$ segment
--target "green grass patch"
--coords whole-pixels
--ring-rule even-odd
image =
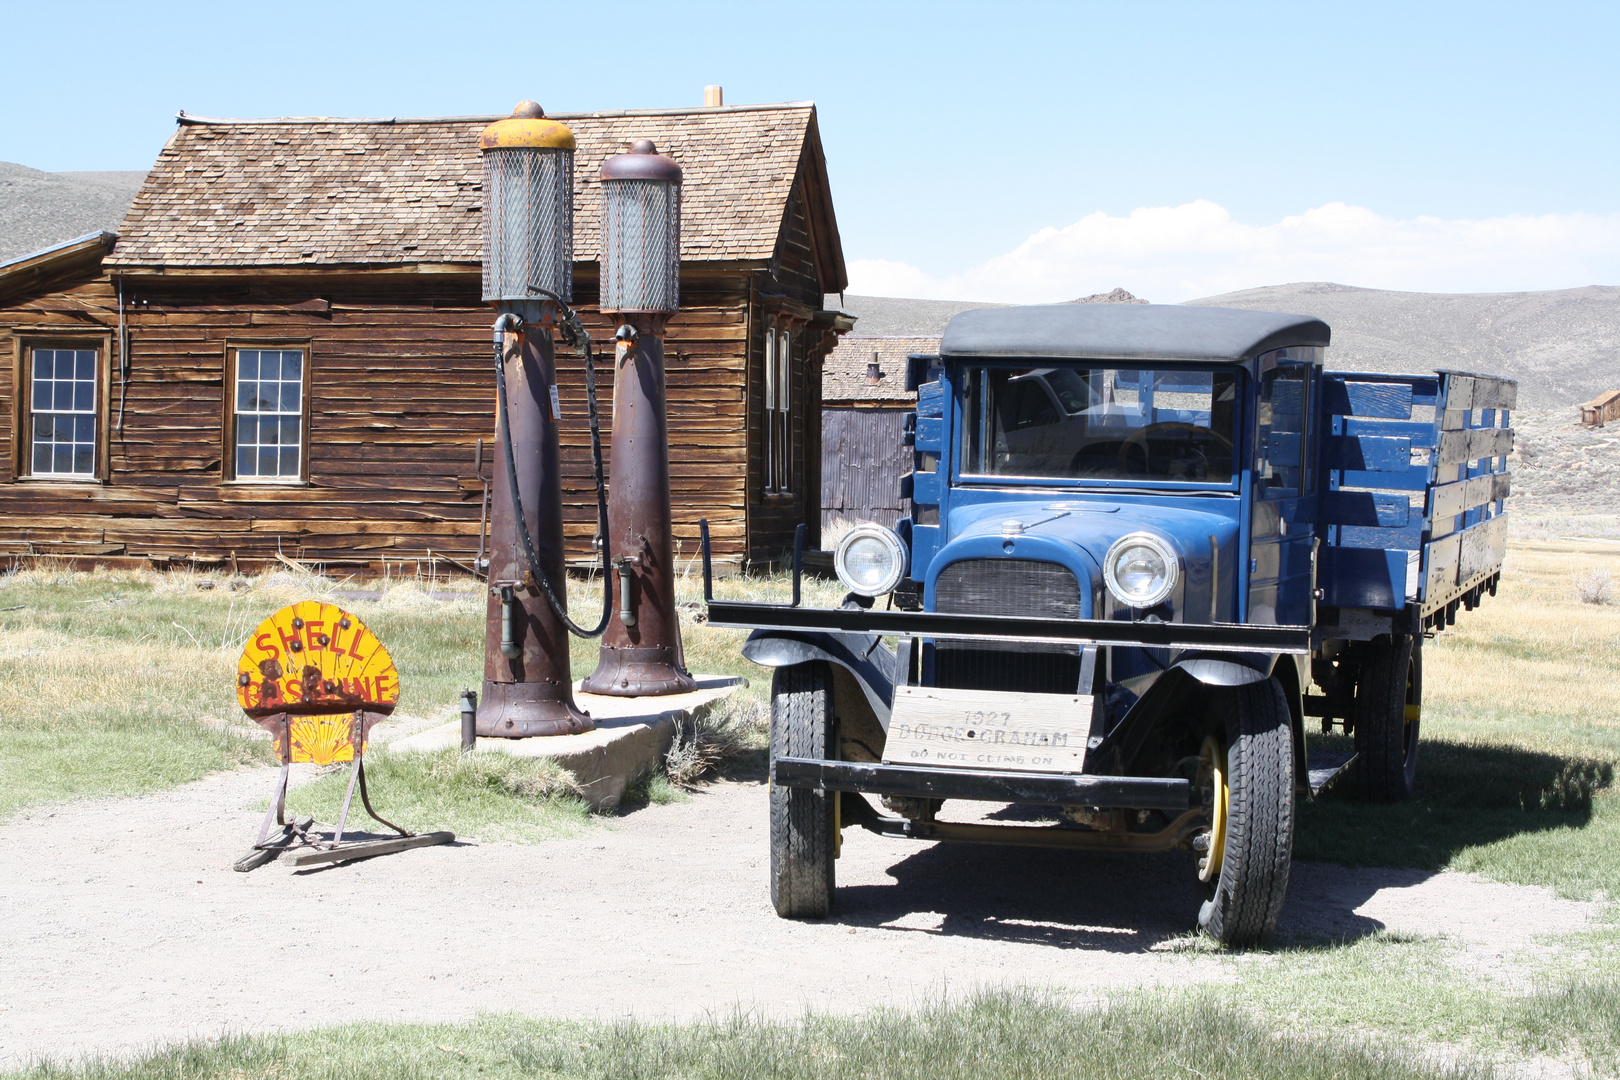
[[[458,748],[431,753],[391,754],[385,748],[366,754],[366,774],[373,805],[384,818],[412,832],[451,830],[461,839],[530,843],[574,835],[588,826],[590,812],[571,777],[551,760],[515,757],[487,749],[464,755]],[[346,764],[288,793],[288,814],[294,817],[310,816],[327,823],[337,822],[352,771]],[[357,790],[348,819],[350,828],[382,830],[364,814]]]
[[[39,1065],[19,1075],[41,1080],[131,1080],[162,1077],[166,1080],[297,1080],[357,1075],[379,1080],[430,1077],[543,1077],[576,1080],[818,1080],[837,1075],[876,1080],[979,1080],[986,1077],[1017,1077],[1021,1080],[1115,1080],[1186,1077],[1214,1080],[1322,1080],[1490,1076],[1489,1067],[1465,1061],[1444,1065],[1425,1061],[1411,1052],[1343,1034],[1302,1036],[1281,1025],[1262,1023],[1206,994],[1180,999],[1148,998],[1092,1009],[1074,1009],[1035,992],[983,994],[963,1004],[776,1023],[744,1016],[680,1025],[567,1023],[492,1016],[462,1025],[358,1025],[306,1033],[193,1042],[130,1061]]]

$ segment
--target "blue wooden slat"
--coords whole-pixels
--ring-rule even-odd
[[[1345,548],[1367,548],[1391,550],[1417,550],[1422,543],[1423,524],[1419,522],[1402,528],[1383,528],[1356,526],[1340,526],[1338,533],[1337,546]]]
[[[1356,417],[1344,417],[1339,420],[1342,426],[1339,433],[1347,436],[1402,437],[1409,439],[1413,447],[1432,447],[1434,442],[1434,424],[1420,421],[1395,421],[1371,419]]]
[[[1330,469],[1342,469],[1382,473],[1407,472],[1411,466],[1411,440],[1407,438],[1382,438],[1367,436],[1326,436],[1322,441],[1322,465]]]
[[[1327,412],[1336,415],[1398,419],[1410,419],[1413,400],[1413,387],[1409,384],[1362,382],[1329,375],[1323,381],[1324,407]]]
[[[1319,552],[1318,583],[1324,594],[1321,603],[1329,606],[1397,610],[1405,606],[1407,552],[1372,549],[1325,547]]]
[[[928,416],[937,417],[942,416],[945,401],[943,384],[936,380],[921,385],[918,389],[917,410],[919,416]]]
[[[1410,524],[1410,496],[1382,493],[1347,491],[1328,491],[1319,496],[1318,523],[1389,528],[1402,528]]]
[[[1410,467],[1405,473],[1390,473],[1344,470],[1340,476],[1340,486],[1344,488],[1373,488],[1408,491],[1424,491],[1428,485],[1428,466],[1419,465]]]
[[[943,448],[944,431],[942,418],[937,416],[922,416],[919,411],[916,428],[915,447],[919,450],[938,452]]]

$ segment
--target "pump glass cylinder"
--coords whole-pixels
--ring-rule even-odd
[[[485,301],[535,300],[538,295],[528,287],[538,286],[571,302],[573,257],[572,222],[574,152],[568,149],[523,147],[484,150],[483,159],[485,228],[484,232],[483,297]]]
[[[678,183],[648,179],[604,179],[602,186],[602,246],[601,309],[625,312],[675,312],[679,306],[679,252],[681,187]]]

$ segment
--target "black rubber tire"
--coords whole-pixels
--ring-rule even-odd
[[[1409,635],[1381,635],[1368,643],[1358,679],[1353,721],[1357,753],[1357,791],[1363,801],[1387,803],[1410,799],[1415,789],[1420,719],[1405,721],[1407,705],[1421,706],[1422,680],[1420,639]]]
[[[1264,941],[1274,930],[1283,906],[1289,877],[1295,816],[1293,734],[1283,687],[1275,678],[1220,690],[1213,703],[1218,730],[1225,730],[1229,797],[1224,852],[1219,876],[1199,915],[1199,927],[1222,944],[1244,948]]]
[[[836,794],[829,791],[771,786],[770,801],[771,897],[777,914],[785,919],[823,918],[831,912],[835,885]],[[837,758],[831,671],[825,661],[816,661],[777,669],[773,674],[770,757]]]

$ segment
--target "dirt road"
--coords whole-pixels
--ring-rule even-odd
[[[36,811],[0,826],[0,1065],[19,1066],[37,1054],[121,1053],[192,1035],[329,1025],[357,1019],[454,1020],[493,1010],[580,1017],[683,1017],[748,1008],[789,1016],[808,1008],[846,1010],[1012,983],[1055,985],[1084,998],[1115,987],[1231,977],[1224,961],[1175,948],[1194,921],[1198,902],[1186,856],[1100,856],[911,844],[851,831],[838,866],[840,913],[828,921],[799,924],[776,919],[768,904],[764,787],[722,784],[679,804],[643,809],[573,839],[532,846],[496,844],[430,848],[356,864],[297,873],[276,863],[246,875],[230,870],[258,826],[250,803],[269,794],[270,772],[243,769],[164,794]],[[1495,884],[1464,875],[1358,870],[1301,863],[1296,866],[1283,932],[1356,936],[1381,928],[1452,935],[1485,964],[1541,932],[1578,929],[1593,910],[1538,889]]]

